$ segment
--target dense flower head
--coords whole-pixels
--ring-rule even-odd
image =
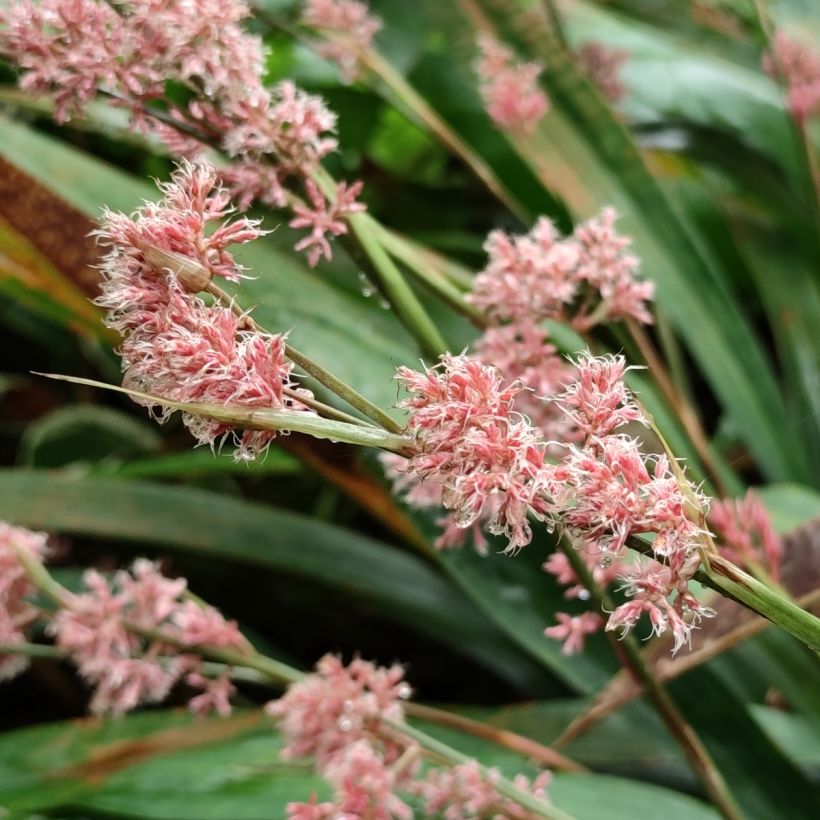
[[[508,549],[515,550],[529,543],[532,535],[528,514],[543,521],[550,513],[549,500],[545,492],[544,466],[545,447],[536,430],[512,408],[521,388],[520,384],[505,384],[501,372],[468,356],[444,354],[438,367],[419,372],[405,367],[397,369],[397,379],[412,395],[398,405],[410,411],[407,429],[414,438],[415,453],[409,459],[408,470],[424,481],[432,479],[443,487],[442,502],[445,508],[454,512],[456,526],[466,528],[479,520],[485,521],[489,532],[509,538]]]
[[[619,355],[595,357],[588,352],[580,356],[575,364],[574,379],[556,399],[573,425],[585,438],[605,436],[614,430],[630,422],[646,423],[644,416],[632,398],[624,382],[624,375],[628,369],[624,357]]]
[[[0,644],[12,645],[25,643],[27,639],[26,629],[38,615],[38,610],[30,601],[35,589],[18,557],[18,550],[24,550],[41,561],[47,553],[48,538],[46,534],[0,522]],[[29,663],[23,655],[0,655],[0,681],[12,678],[24,671]]]
[[[764,57],[764,68],[773,77],[782,81],[787,86],[789,108],[794,119],[801,122],[810,117],[820,113],[820,52],[807,43],[801,41],[782,31],[778,31],[773,38],[770,49]]]
[[[344,80],[351,82],[357,78],[359,70],[360,52],[370,46],[375,35],[383,26],[381,19],[374,15],[367,4],[358,0],[306,0],[302,18],[303,24],[318,29],[332,38],[318,46],[318,52],[323,56],[335,62],[340,66]]]
[[[536,62],[517,62],[513,51],[488,34],[481,34],[478,40],[480,55],[475,64],[480,81],[480,91],[488,114],[495,124],[501,128],[512,132],[531,133],[550,108],[549,98],[538,86],[538,79],[542,69]]]
[[[769,515],[758,496],[750,489],[742,499],[726,499],[711,503],[709,517],[709,525],[717,537],[719,549],[728,559],[741,566],[747,566],[762,563],[775,581],[779,580],[783,550],[781,542],[774,529]]]
[[[512,820],[531,820],[535,815],[517,803],[501,795],[495,786],[500,773],[493,768],[486,773],[475,759],[451,768],[433,768],[428,772],[426,780],[420,782],[415,790],[425,802],[425,816],[440,816],[448,820],[459,820],[463,818],[508,818]],[[531,782],[524,775],[518,775],[514,781],[518,787],[542,799],[546,799],[546,788],[551,778],[551,773],[544,771]]]
[[[547,441],[568,442],[577,439],[577,432],[572,421],[554,401],[554,397],[562,391],[573,378],[574,365],[558,354],[557,348],[548,341],[548,333],[534,322],[525,319],[512,324],[489,327],[475,343],[475,355],[484,363],[498,368],[508,380],[521,383],[525,388],[517,395],[514,406],[517,411],[527,417]]]
[[[102,292],[96,303],[108,309],[107,324],[125,335],[120,349],[125,387],[173,401],[241,405],[247,407],[306,409],[292,397],[291,364],[285,360],[285,336],[249,331],[245,319],[228,307],[208,305],[192,291],[205,289],[213,275],[238,280],[242,270],[228,250],[231,245],[249,242],[263,234],[256,222],[243,218],[225,221],[230,211],[228,194],[218,184],[215,170],[204,163],[183,161],[169,183],[161,184],[162,201],[145,204],[131,216],[107,211],[96,237],[108,251],[102,262]],[[271,431],[237,430],[222,422],[187,413],[182,418],[199,443],[212,446],[233,434],[237,459],[250,460],[264,452],[274,437]],[[162,405],[153,409],[160,421],[168,419],[174,410]],[[208,230],[209,223],[218,223],[214,230]]]
[[[235,623],[226,621],[216,610],[182,599],[187,584],[184,579],[170,579],[162,575],[156,565],[146,559],[138,559],[130,572],[119,571],[111,580],[92,569],[85,572],[83,579],[87,592],[74,595],[54,616],[49,626],[58,646],[72,659],[87,682],[95,688],[90,708],[94,713],[109,712],[120,714],[144,703],[155,703],[164,699],[174,684],[187,673],[198,671],[199,656],[157,639],[142,637],[140,630],[161,630],[163,634],[192,648],[201,645],[192,639],[203,632],[192,625],[196,618],[190,610],[191,604],[201,610],[200,618],[208,623],[207,635],[216,647],[246,648]],[[224,713],[226,706],[210,691],[211,701]],[[188,679],[190,685],[206,682],[204,677]],[[201,712],[205,700],[194,703],[194,708]]]
[[[599,42],[586,42],[576,51],[582,67],[592,82],[599,90],[605,99],[612,103],[617,103],[626,96],[627,90],[619,76],[621,69],[630,56],[629,52],[623,49],[609,47]]]
[[[55,117],[62,122],[81,112],[97,94],[104,92],[110,102],[128,110],[132,127],[153,133],[175,156],[193,158],[216,146],[232,159],[222,176],[244,209],[255,199],[278,208],[288,203],[286,188],[295,179],[299,184],[308,178],[319,162],[338,146],[333,133],[337,119],[321,98],[304,92],[287,79],[269,88],[264,82],[266,57],[261,38],[244,30],[242,23],[249,14],[249,4],[237,0],[127,0],[113,4],[100,0],[23,0],[0,12],[0,50],[21,67],[21,87],[35,94],[51,93],[55,102]],[[188,101],[181,104],[167,95],[168,83],[177,83],[187,91]],[[161,119],[152,115],[152,106],[164,113]]]
[[[467,298],[496,322],[539,322],[548,318],[567,322],[580,331],[586,331],[600,322],[628,318],[648,324],[652,319],[645,303],[653,297],[653,283],[637,279],[638,259],[627,251],[632,240],[615,232],[616,211],[606,207],[598,216],[581,223],[570,237],[562,237],[550,219],[541,216],[528,234],[511,236],[501,231],[491,232],[484,247],[488,255],[487,265],[475,278],[472,292]]]
[[[314,756],[322,769],[359,739],[376,742],[382,717],[394,721],[402,721],[404,716],[402,701],[410,696],[412,690],[404,680],[404,672],[401,666],[379,667],[358,657],[346,666],[336,655],[326,655],[317,662],[315,673],[292,685],[283,697],[268,704],[267,711],[276,719],[287,744],[283,754],[288,758]],[[385,760],[391,762],[398,757],[399,747],[390,741],[381,741],[380,751]]]

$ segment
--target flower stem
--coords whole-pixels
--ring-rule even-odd
[[[277,432],[294,432],[306,434],[316,438],[381,449],[406,455],[410,452],[412,443],[410,437],[387,432],[379,428],[330,420],[306,412],[261,408],[250,408],[240,405],[177,402],[169,399],[94,380],[55,374],[37,374],[48,378],[120,392],[147,403],[165,406],[188,414],[210,418],[235,427]]]
[[[366,213],[353,213],[346,217],[352,235],[368,259],[384,295],[392,306],[400,320],[419,345],[424,354],[436,359],[447,350],[447,344],[383,246],[379,236],[379,224]],[[328,173],[321,167],[312,172],[312,179],[326,197],[331,198],[335,196],[336,185]]]
[[[571,820],[570,816],[520,788],[506,778],[496,776],[485,767],[479,764],[483,776],[501,794],[533,812],[536,816],[553,820]],[[400,734],[413,740],[423,749],[454,766],[469,762],[473,759],[408,724],[382,719],[384,723]]]
[[[638,684],[642,686],[649,700],[683,751],[693,770],[697,774],[710,798],[726,820],[742,820],[742,815],[723,777],[705,746],[656,677],[642,655],[632,635],[626,635],[619,640],[611,633],[607,633],[616,654]],[[592,600],[602,612],[613,611],[615,607],[605,590],[597,583],[582,557],[563,536],[559,542],[559,547],[566,556],[580,581],[589,592]]]

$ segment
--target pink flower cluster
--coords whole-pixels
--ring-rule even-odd
[[[612,103],[617,103],[626,96],[627,90],[620,78],[620,71],[624,64],[629,58],[629,52],[623,49],[609,47],[600,42],[586,42],[578,49],[577,54],[581,66],[591,81],[598,89],[606,100]]]
[[[780,30],[774,35],[769,52],[764,55],[763,64],[766,71],[774,78],[784,83],[788,92],[788,101],[791,114],[798,123],[802,123],[808,118],[820,113],[820,53],[808,44],[794,38]]]
[[[613,208],[605,208],[600,215],[579,225],[570,237],[562,238],[553,223],[546,217],[540,218],[528,235],[512,237],[501,231],[493,231],[487,239],[488,265],[477,275],[469,300],[496,321],[539,321],[550,319],[564,322],[583,332],[597,324],[629,317],[645,324],[652,321],[646,302],[653,297],[654,284],[637,279],[639,260],[629,252],[630,239],[617,233],[613,227],[618,215]]]
[[[557,399],[585,437],[583,445],[569,445],[564,459],[553,468],[551,489],[561,526],[588,561],[597,560],[609,574],[617,564],[629,601],[610,614],[606,629],[629,631],[646,612],[656,635],[670,630],[675,640],[675,651],[688,642],[691,629],[702,618],[714,614],[689,593],[688,584],[699,564],[697,548],[705,532],[699,518],[706,507],[706,499],[673,468],[665,456],[644,456],[637,439],[615,431],[630,422],[645,423],[640,410],[630,397],[623,382],[625,363],[622,357],[594,357],[586,355],[577,362],[578,380]],[[622,564],[627,539],[641,534],[652,534],[651,551],[655,558],[629,566]],[[563,631],[553,628],[550,636],[571,640],[571,649],[578,647],[583,624],[562,622]],[[545,567],[563,582],[578,584],[573,572],[555,559]]]
[[[781,541],[774,530],[769,514],[756,494],[750,490],[743,499],[727,499],[712,503],[710,508],[709,525],[717,537],[719,550],[727,558],[742,567],[758,564],[762,564],[775,581],[779,581],[783,550]]]
[[[545,445],[535,429],[512,408],[522,386],[517,384],[505,385],[501,372],[470,357],[445,354],[438,367],[419,372],[403,367],[397,369],[397,379],[412,395],[398,405],[410,411],[407,430],[414,437],[416,452],[409,460],[406,471],[424,482],[430,480],[440,487],[443,506],[453,512],[453,523],[462,530],[481,520],[488,532],[508,537],[508,550],[514,551],[528,544],[532,536],[528,515],[544,521],[550,512],[545,475]]]
[[[530,820],[532,815],[513,802],[502,797],[495,788],[496,772],[487,777],[474,760],[452,768],[432,767],[422,773],[419,749],[401,734],[400,727],[404,720],[403,702],[412,694],[401,667],[382,668],[357,658],[346,667],[338,658],[327,654],[317,664],[315,673],[290,686],[284,697],[269,704],[267,710],[277,721],[287,743],[283,756],[287,759],[313,757],[318,770],[334,789],[334,801],[318,803],[315,796],[307,803],[290,803],[287,808],[289,820],[329,820],[333,818],[367,818],[371,820],[409,820],[415,815],[402,795],[423,801],[423,816],[442,816],[447,818],[504,816],[518,820]],[[545,772],[531,785],[521,776],[515,783],[542,798],[550,774]]]
[[[513,51],[489,35],[481,34],[478,40],[480,55],[475,64],[480,83],[480,90],[488,115],[499,128],[515,133],[531,134],[545,114],[549,111],[550,103],[547,96],[538,86],[538,78],[543,68],[534,62],[517,62]]]
[[[193,158],[213,146],[225,152],[232,162],[221,174],[244,209],[255,199],[280,208],[289,203],[286,188],[292,177],[302,182],[337,144],[332,134],[336,118],[320,98],[306,94],[287,80],[269,89],[264,83],[265,53],[261,38],[243,30],[241,23],[249,14],[249,6],[240,0],[126,0],[113,5],[103,0],[23,0],[0,12],[0,50],[21,66],[21,87],[36,94],[52,93],[59,122],[81,112],[99,92],[106,92],[112,101],[130,111],[133,126],[153,132],[175,155]],[[168,82],[180,84],[190,96],[188,104],[177,104],[165,95]],[[152,117],[152,106],[165,111],[171,123]]]
[[[111,581],[93,570],[86,571],[83,581],[88,591],[71,597],[66,606],[58,611],[48,627],[58,645],[77,666],[80,673],[95,690],[90,707],[93,712],[121,714],[145,703],[155,703],[164,699],[172,687],[184,677],[187,683],[204,690],[189,704],[194,711],[205,713],[214,707],[222,716],[230,713],[229,697],[234,690],[227,677],[212,679],[201,674],[201,656],[195,651],[204,647],[246,649],[246,644],[235,623],[227,621],[215,609],[184,598],[186,579],[170,579],[163,576],[152,562],[139,558],[130,573],[119,571]],[[139,632],[160,630],[172,643]],[[185,649],[179,649],[177,642],[185,645]]]
[[[29,602],[36,591],[18,558],[17,550],[24,550],[41,561],[46,555],[48,538],[45,534],[13,526],[5,522],[0,522],[0,644],[13,645],[25,643],[27,639],[26,629],[39,616],[39,610]],[[10,679],[24,671],[29,663],[23,655],[0,655],[0,681]]]
[[[228,194],[217,185],[216,170],[200,161],[193,164],[183,161],[169,182],[159,186],[164,198],[158,203],[147,203],[130,216],[108,211],[97,234],[99,242],[109,249],[102,263],[102,293],[96,302],[108,310],[107,324],[125,336],[120,349],[125,387],[178,402],[233,404],[249,407],[307,409],[292,396],[291,367],[284,355],[285,336],[264,334],[243,329],[245,320],[227,307],[208,305],[191,291],[205,289],[214,275],[237,281],[242,271],[227,249],[232,245],[247,243],[263,234],[256,222],[243,218],[225,223],[230,211]],[[266,450],[275,435],[268,431],[236,431],[224,423],[185,413],[182,419],[200,444],[213,445],[232,433],[237,442],[236,459],[251,460]],[[165,421],[174,411],[162,406],[154,409],[160,420]],[[297,395],[310,396],[304,389]]]
[[[361,52],[370,47],[374,36],[383,26],[381,19],[372,14],[367,4],[358,0],[306,0],[302,21],[306,25],[319,30],[329,38],[327,42],[321,43],[317,49],[319,54],[337,63],[341,69],[343,79],[347,82],[352,82],[357,79],[360,67]]]

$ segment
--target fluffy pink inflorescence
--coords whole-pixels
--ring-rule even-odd
[[[808,44],[792,37],[783,31],[778,31],[772,41],[770,50],[764,55],[763,64],[765,69],[773,78],[778,79],[786,85],[788,92],[789,109],[795,120],[800,123],[820,112],[820,53]]]
[[[249,6],[240,0],[125,0],[114,7],[103,0],[23,0],[0,12],[0,50],[22,68],[21,87],[35,94],[49,93],[55,98],[55,117],[62,122],[81,112],[100,91],[108,92],[110,101],[128,110],[133,127],[153,132],[175,155],[193,158],[215,144],[233,160],[222,174],[243,208],[255,199],[280,208],[287,204],[286,188],[292,178],[305,181],[321,160],[338,146],[333,134],[336,118],[320,98],[305,93],[288,80],[268,88],[264,83],[266,57],[261,38],[244,30],[241,23],[249,14]],[[178,104],[166,97],[166,83],[177,82],[192,94],[188,104]],[[151,104],[165,110],[162,123],[151,115]]]
[[[481,519],[491,533],[508,536],[508,550],[515,550],[528,544],[532,536],[528,515],[544,521],[550,515],[550,503],[545,490],[545,445],[535,429],[513,410],[514,403],[522,387],[516,384],[505,385],[500,372],[469,357],[444,354],[438,367],[419,372],[404,367],[397,369],[397,379],[412,396],[398,405],[410,411],[407,430],[414,437],[416,452],[410,458],[407,471],[423,481],[431,480],[442,486],[442,501],[445,508],[454,512],[456,526],[465,529]]]
[[[285,337],[245,330],[245,319],[226,307],[209,306],[190,291],[204,289],[213,275],[236,281],[242,270],[228,251],[229,245],[246,243],[262,235],[256,222],[242,218],[231,223],[223,221],[230,212],[227,193],[217,185],[216,170],[201,162],[183,162],[168,183],[160,186],[164,196],[160,203],[147,203],[130,216],[107,211],[97,235],[99,243],[109,249],[102,263],[102,293],[96,303],[108,309],[107,324],[125,335],[120,350],[126,387],[174,401],[240,405],[248,407],[307,409],[284,394],[285,388],[292,388],[290,363],[285,360]],[[200,444],[213,445],[232,434],[237,442],[236,459],[251,460],[266,450],[275,435],[270,431],[237,431],[220,421],[183,413],[183,420]],[[154,410],[164,422],[174,411],[162,406]],[[216,229],[209,232],[210,223],[218,223]]]
[[[496,322],[539,322],[547,318],[566,322],[582,332],[597,324],[616,319],[631,318],[643,323],[652,322],[646,303],[653,295],[653,283],[637,279],[638,259],[627,251],[631,240],[613,230],[617,215],[614,209],[606,208],[598,216],[579,225],[571,237],[562,238],[554,224],[542,216],[528,234],[512,237],[501,231],[492,231],[485,246],[489,256],[487,267],[476,276],[472,293],[467,298]]]
[[[542,70],[541,66],[533,62],[516,62],[513,51],[489,35],[481,34],[478,40],[480,55],[475,64],[476,71],[480,80],[480,91],[488,114],[495,124],[505,130],[527,134],[532,132],[543,117],[550,109],[549,97],[538,87],[538,78]]]
[[[570,445],[563,460],[552,469],[550,489],[557,508],[556,515],[575,546],[581,550],[588,565],[597,560],[610,577],[597,579],[609,581],[629,537],[652,533],[651,550],[657,559],[619,568],[630,601],[614,610],[605,628],[631,630],[643,613],[647,613],[655,635],[670,630],[675,638],[675,651],[688,642],[691,629],[701,618],[714,614],[688,593],[688,584],[699,564],[697,548],[705,532],[700,520],[707,506],[705,498],[662,456],[644,456],[637,440],[616,432],[623,424],[644,419],[622,382],[625,364],[621,357],[583,357],[577,361],[578,380],[557,399],[587,436],[583,446]],[[546,567],[561,583],[577,583],[574,572],[560,561],[551,558]],[[551,636],[566,638],[555,629]]]
[[[593,83],[610,103],[617,103],[626,96],[627,90],[620,78],[620,71],[630,55],[627,50],[616,48],[611,48],[599,42],[586,42],[578,49],[577,55],[583,69]]]
[[[492,768],[487,776],[475,759],[449,769],[435,768],[430,771],[426,779],[418,784],[415,790],[425,802],[425,816],[440,816],[448,820],[459,820],[463,818],[508,818],[512,820],[531,820],[536,816],[517,803],[500,795],[495,786],[500,773]],[[551,773],[544,771],[531,782],[523,774],[515,777],[515,785],[541,799],[546,799],[546,788],[551,778]]]
[[[288,225],[293,228],[306,228],[310,230],[310,234],[295,245],[295,251],[306,251],[309,266],[315,267],[321,258],[331,259],[332,251],[327,235],[334,237],[347,233],[347,226],[343,220],[344,216],[366,210],[364,204],[355,200],[362,188],[362,182],[357,182],[349,186],[344,183],[339,184],[332,202],[327,200],[312,181],[307,181],[307,188],[311,205],[296,205],[293,209],[295,216]]]
[[[94,570],[87,570],[83,579],[88,592],[72,596],[48,624],[58,647],[67,653],[88,683],[95,689],[91,704],[92,712],[121,714],[141,704],[159,702],[165,698],[173,685],[187,673],[199,671],[199,656],[168,643],[140,636],[132,629],[157,630],[193,649],[202,645],[188,639],[204,631],[193,626],[197,618],[189,607],[194,606],[202,613],[198,617],[208,624],[207,634],[213,641],[212,646],[245,649],[246,645],[234,622],[225,621],[217,611],[181,599],[186,587],[186,580],[165,578],[152,562],[139,558],[130,573],[118,572],[111,581]],[[199,674],[188,679],[188,684],[205,687],[204,697],[191,703],[195,711],[202,712],[207,701],[223,714],[230,709],[224,698],[229,691],[224,683],[212,684]]]
[[[39,610],[28,601],[35,594],[35,589],[18,557],[18,550],[22,550],[41,560],[46,556],[48,539],[46,534],[32,531],[0,521],[0,644],[12,645],[25,643],[27,639],[26,628],[39,616]],[[29,664],[27,658],[21,655],[7,654],[0,656],[0,681],[11,679],[25,670]]]
[[[741,566],[762,562],[774,580],[778,581],[780,577],[780,568],[783,552],[782,544],[774,529],[769,515],[759,498],[753,491],[749,490],[743,499],[726,499],[712,503],[710,508],[709,525],[718,538],[719,549],[728,559]]]
[[[306,0],[301,22],[306,25],[319,30],[329,37],[328,42],[319,45],[318,52],[323,56],[337,63],[341,69],[343,78],[347,83],[357,79],[360,68],[361,52],[370,47],[374,36],[383,26],[381,19],[372,14],[367,4],[358,0]]]
[[[287,743],[284,754],[288,758],[313,756],[322,770],[339,756],[344,755],[351,744],[359,740],[379,743],[381,756],[389,763],[399,756],[399,747],[390,741],[378,741],[381,717],[400,722],[404,717],[402,702],[410,696],[412,690],[405,681],[402,667],[395,665],[389,668],[378,667],[367,661],[355,659],[346,667],[337,656],[327,655],[318,661],[315,673],[292,685],[283,697],[268,704],[267,712],[276,718]]]

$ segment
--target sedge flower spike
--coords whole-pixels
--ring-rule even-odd
[[[224,715],[229,712],[228,696],[231,690],[225,682],[213,682],[202,675],[200,657],[194,653],[204,635],[212,646],[245,650],[246,645],[234,622],[227,621],[212,607],[202,606],[182,597],[187,585],[185,579],[169,579],[161,574],[155,564],[145,559],[138,559],[130,572],[120,571],[110,580],[94,570],[87,570],[82,579],[88,592],[72,595],[47,626],[58,647],[70,657],[83,677],[94,689],[91,712],[121,714],[142,704],[161,702],[172,687],[188,673],[187,684],[203,688],[203,693],[192,701],[191,708],[201,714],[212,707]],[[140,630],[159,630],[191,649],[185,651],[156,639],[141,637]]]
[[[783,82],[787,88],[789,109],[793,117],[798,123],[802,123],[808,118],[820,113],[820,52],[808,45],[782,31],[778,31],[772,40],[770,50],[764,55],[763,66],[767,73],[774,78]]]
[[[530,232],[519,236],[511,236],[501,231],[491,232],[484,247],[489,256],[486,267],[477,274],[468,300],[486,313],[493,322],[539,322],[550,319],[568,323],[578,331],[585,332],[601,322],[630,318],[642,323],[652,323],[647,304],[654,292],[653,282],[638,279],[639,261],[629,250],[631,239],[614,230],[617,214],[613,208],[605,208],[599,215],[578,225],[571,237],[562,237],[553,223],[546,217],[539,218]]]
[[[410,411],[407,428],[413,438],[415,451],[410,458],[406,470],[423,481],[431,480],[442,487],[442,501],[445,508],[454,512],[456,526],[465,529],[481,519],[490,533],[508,537],[508,550],[514,551],[528,544],[533,536],[528,516],[543,521],[551,515],[550,502],[545,490],[545,445],[535,429],[512,408],[522,388],[519,384],[505,385],[500,371],[467,356],[444,354],[438,367],[419,372],[402,366],[395,377],[411,395],[398,405]]]
[[[551,109],[548,97],[538,86],[538,79],[543,68],[536,62],[517,62],[512,50],[489,35],[483,34],[477,39],[480,55],[474,65],[480,81],[480,90],[488,115],[499,128],[515,133],[529,134],[533,132],[542,118]]]
[[[774,529],[771,519],[760,499],[753,491],[749,490],[742,500],[729,499],[713,502],[710,508],[708,524],[717,537],[718,547],[727,558],[742,567],[762,562],[775,581],[779,581],[783,550],[782,544]]]
[[[320,44],[317,49],[319,55],[339,64],[344,82],[352,82],[356,80],[360,71],[361,52],[370,47],[374,36],[383,26],[382,20],[373,14],[366,3],[355,0],[306,0],[302,16],[302,22],[309,27],[315,28],[329,37],[328,41]]]
[[[285,360],[285,337],[249,331],[230,308],[206,305],[193,291],[204,289],[215,275],[236,282],[242,270],[228,250],[231,245],[248,243],[262,235],[257,222],[243,218],[225,222],[230,212],[228,193],[218,185],[216,171],[203,162],[182,162],[169,183],[159,185],[164,197],[157,203],[146,203],[131,216],[107,211],[96,235],[100,244],[109,249],[102,262],[102,293],[96,302],[108,310],[106,323],[124,335],[120,351],[126,387],[174,401],[224,404],[307,411],[301,403],[284,394],[285,387],[292,388],[290,363]],[[275,435],[268,431],[236,431],[222,422],[183,413],[184,422],[199,443],[213,446],[232,434],[237,444],[235,455],[238,460],[251,460],[266,450]],[[153,409],[159,420],[166,421],[174,411],[162,406]]]
[[[19,560],[17,550],[23,550],[40,561],[46,556],[48,539],[46,534],[32,531],[0,521],[0,644],[16,645],[27,642],[27,629],[39,614],[39,610],[29,602],[36,590]],[[0,681],[10,679],[25,671],[28,665],[27,659],[21,655],[0,655]]]
[[[612,103],[617,103],[626,96],[627,90],[620,78],[620,71],[630,55],[628,51],[617,48],[611,48],[602,43],[596,42],[586,42],[578,49],[577,56],[584,71],[606,100]]]
[[[256,199],[275,208],[288,205],[287,185],[307,181],[322,159],[338,147],[334,134],[336,118],[321,98],[304,92],[287,79],[269,88],[265,83],[266,52],[261,38],[246,31],[241,23],[251,14],[248,4],[239,0],[168,0],[162,3],[125,0],[112,4],[103,0],[22,0],[0,11],[0,51],[21,67],[20,87],[34,94],[50,94],[55,102],[55,118],[61,122],[81,113],[99,93],[129,113],[131,127],[154,134],[175,156],[193,159],[216,147],[232,160],[220,174],[243,209]],[[186,104],[166,97],[169,81],[185,89]],[[152,107],[164,112],[163,122],[151,116]],[[360,20],[360,35],[368,25]]]
[[[292,685],[283,697],[268,704],[266,711],[277,720],[287,744],[283,754],[287,759],[313,756],[321,768],[345,753],[350,744],[358,740],[376,741],[380,718],[401,722],[405,718],[402,702],[410,696],[412,690],[405,681],[402,667],[381,668],[361,659],[355,659],[346,667],[337,656],[326,655],[317,662],[315,673]],[[399,755],[399,746],[385,739],[381,748],[384,759],[392,763]]]

